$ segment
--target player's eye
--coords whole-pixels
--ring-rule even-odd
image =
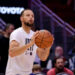
[[[26,16],[30,16],[28,13]]]
[[[34,15],[31,16],[34,17]]]

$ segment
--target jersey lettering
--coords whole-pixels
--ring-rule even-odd
[[[33,45],[29,48],[28,48],[25,54],[25,55],[29,54],[32,55],[34,45]],[[32,39],[26,38],[25,40],[25,44],[28,44],[31,40]]]

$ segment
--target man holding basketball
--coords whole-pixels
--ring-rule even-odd
[[[52,45],[48,48],[43,48],[45,49],[41,48],[43,49],[37,47],[35,44],[35,38],[39,35],[39,31],[33,32],[31,29],[32,25],[33,27],[34,21],[34,14],[31,10],[27,9],[28,10],[24,10],[21,14],[20,18],[22,25],[23,26],[19,28],[12,32],[11,36],[10,37],[9,53],[9,55],[8,62],[6,70],[6,75],[29,75],[32,71],[33,63],[35,58],[36,52],[37,54],[42,61],[45,61],[47,58],[49,54],[49,51]]]

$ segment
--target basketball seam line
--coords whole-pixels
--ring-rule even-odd
[[[41,44],[43,40],[45,32],[44,32],[40,45],[41,48]]]

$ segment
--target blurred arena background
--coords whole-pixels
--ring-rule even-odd
[[[53,59],[54,58],[55,48],[57,46],[62,46],[64,50],[64,55],[68,60],[72,55],[73,49],[75,46],[75,0],[0,0],[0,29],[3,30],[4,30],[7,24],[7,23],[11,23],[14,24],[15,28],[17,28],[21,26],[20,20],[19,16],[20,18],[20,14],[23,9],[27,9],[28,8],[33,10],[35,15],[35,24],[34,28],[35,30],[46,29],[50,31],[54,36],[55,40],[51,50],[50,55],[48,59],[49,61],[49,59]]]

